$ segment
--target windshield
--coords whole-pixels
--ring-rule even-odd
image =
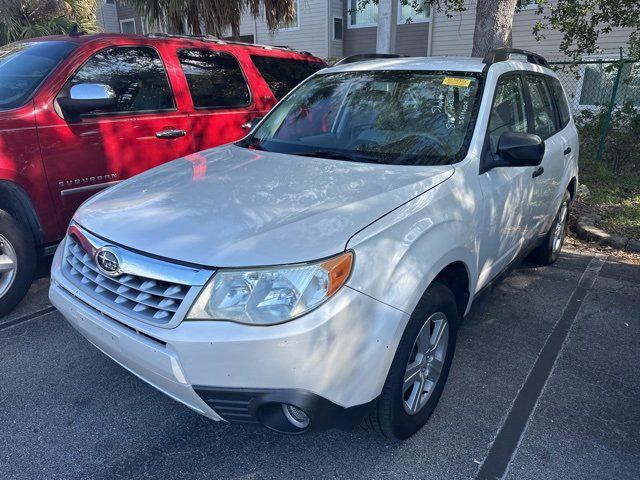
[[[241,145],[275,152],[378,163],[410,165],[436,165],[453,163],[464,157],[473,127],[473,121],[479,90],[479,78],[477,74],[436,72],[370,71],[320,74],[305,82],[273,110],[260,126]]]
[[[0,47],[0,110],[16,108],[22,105],[31,95],[58,63],[68,55],[75,47],[73,43],[61,41],[49,41],[45,42],[15,43]]]

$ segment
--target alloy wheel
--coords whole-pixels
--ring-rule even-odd
[[[561,248],[563,243],[565,232],[566,223],[568,214],[568,202],[564,201],[561,206],[558,215],[557,223],[556,223],[553,234],[552,247],[554,253],[558,252]]]
[[[16,277],[17,265],[17,254],[12,244],[2,235],[0,235],[0,297],[3,297],[11,287]]]
[[[435,388],[445,361],[448,345],[449,328],[446,315],[441,312],[436,312],[429,317],[422,327],[415,341],[406,367],[402,391],[403,407],[408,415],[414,415],[421,411],[431,396]]]

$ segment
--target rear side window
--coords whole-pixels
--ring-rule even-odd
[[[278,101],[301,82],[314,73],[324,67],[320,62],[313,62],[301,60],[254,55],[251,58],[254,64],[267,83],[272,92]]]
[[[34,42],[14,43],[0,47],[0,110],[16,108],[24,104],[43,81],[58,64],[71,52],[76,48],[73,43],[58,41],[46,41],[44,42]]]
[[[523,86],[520,76],[510,76],[500,79],[497,85],[493,104],[490,116],[488,130],[490,145],[493,154],[497,151],[498,143],[500,136],[506,132],[528,133],[528,125],[525,100]]]
[[[528,75],[526,76],[531,99],[534,133],[540,136],[543,140],[553,135],[556,130],[555,119],[555,115],[552,97],[544,77]]]
[[[564,92],[562,86],[560,82],[557,78],[548,77],[549,85],[550,83],[552,93],[556,102],[557,107],[561,124],[560,127],[561,129],[565,127],[569,122],[570,118],[570,112]]]
[[[235,57],[225,52],[201,49],[191,49],[178,51],[178,57],[187,80],[193,103],[195,108],[227,108],[248,106],[250,102],[250,92],[243,73],[239,64]]]
[[[67,83],[63,92],[68,92],[71,86],[82,83],[98,83],[111,86],[117,96],[117,102],[115,106],[105,109],[95,110],[90,113],[123,113],[165,110],[174,108],[173,98],[164,66],[158,54],[154,49],[147,47],[114,47],[100,51],[87,60],[74,76]]]

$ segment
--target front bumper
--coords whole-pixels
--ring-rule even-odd
[[[288,403],[308,411],[313,429],[347,425],[343,418],[352,413],[360,413],[380,394],[400,337],[408,319],[408,315],[348,287],[343,288],[323,306],[294,321],[274,326],[251,326],[219,321],[183,321],[174,328],[163,328],[134,321],[129,318],[117,315],[83,296],[65,277],[60,268],[60,250],[53,261],[50,292],[51,301],[62,313],[69,323],[99,349],[127,369],[169,396],[211,419],[248,422],[261,421],[262,406],[278,403]]]

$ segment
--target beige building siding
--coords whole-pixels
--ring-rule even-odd
[[[118,26],[118,33],[120,30],[120,21],[129,19],[133,18],[135,20],[136,34],[143,34],[143,27],[141,17],[137,12],[135,8],[127,4],[118,1],[117,4]]]
[[[317,56],[324,58],[329,57],[329,34],[328,30],[329,24],[327,20],[328,16],[329,0],[299,0],[299,23],[298,27],[278,30],[274,32],[269,31],[263,15],[258,18],[254,25],[254,19],[249,15],[245,15],[241,24],[241,35],[255,35],[255,42],[274,45],[287,46],[297,50],[306,50]]]
[[[108,4],[104,0],[100,0],[96,6],[96,18],[103,32],[118,32],[120,31],[117,11],[115,3]]]
[[[464,3],[467,9],[463,12],[459,13],[453,13],[450,19],[444,13],[434,12],[432,23],[433,33],[432,38],[431,55],[436,56],[449,55],[456,56],[454,55],[466,56],[470,55],[475,23],[475,0],[468,0]]]
[[[399,24],[396,28],[396,53],[411,56],[427,56],[427,50],[430,22],[413,22],[415,23]],[[346,23],[349,17],[348,12],[348,1],[345,0],[343,6],[343,13],[345,21],[344,36],[344,56],[367,53],[374,53],[376,50],[377,26],[353,28],[349,28]]]
[[[546,31],[544,40],[538,43],[531,31],[539,17],[535,14],[535,10],[525,10],[516,14],[513,27],[513,43],[514,47],[530,50],[537,52],[549,59],[557,59],[561,58],[559,51],[560,43],[562,39],[562,34],[557,31]],[[598,48],[602,50],[602,55],[617,57],[619,56],[619,48],[622,46],[626,51],[628,45],[631,29],[615,29],[610,33],[600,37],[598,41]]]
[[[344,5],[343,0],[329,0],[331,7],[331,14],[328,19],[329,25],[328,35],[329,41],[329,56],[332,57],[340,58],[344,56],[344,33],[345,35],[347,17],[345,16],[343,4]],[[343,24],[343,40],[334,40],[334,17],[342,18]]]
[[[475,21],[475,0],[468,0],[466,4],[467,10],[461,13],[454,13],[452,18],[448,18],[442,13],[436,13],[433,22],[432,55],[462,55],[467,56],[471,54]],[[538,17],[533,9],[527,9],[515,14],[513,28],[513,37],[512,41],[514,48],[521,48],[537,52],[550,59],[560,59],[559,49],[562,36],[558,31],[545,31],[546,38],[542,42],[537,42],[532,32],[533,27]],[[605,55],[618,55],[620,46],[627,48],[631,29],[616,29],[610,33],[599,38],[598,46]]]

